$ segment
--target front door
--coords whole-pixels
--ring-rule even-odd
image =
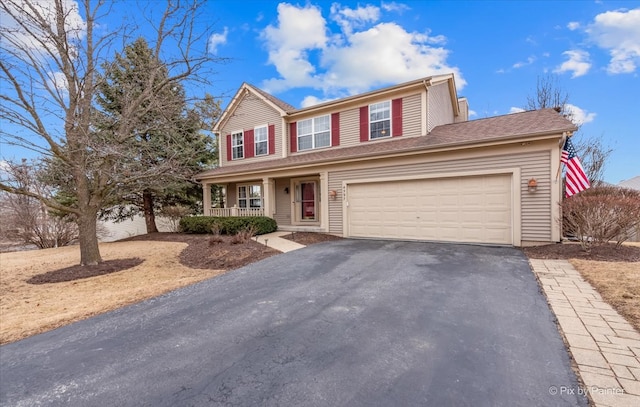
[[[318,183],[314,180],[301,180],[295,182],[295,200],[294,204],[295,216],[295,220],[299,223],[309,223],[318,222],[318,195],[317,191]]]

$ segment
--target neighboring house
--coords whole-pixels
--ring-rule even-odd
[[[147,233],[146,228],[146,224],[144,216],[140,215],[135,215],[133,218],[124,220],[120,222],[111,221],[111,220],[97,222],[99,240],[102,242],[111,242]],[[157,215],[156,220],[156,226],[160,232],[174,232],[173,228],[169,219]]]
[[[640,176],[636,176],[632,178],[621,182],[617,186],[636,190],[640,192]],[[638,225],[629,233],[629,237],[628,241],[635,242],[640,242],[640,225]]]
[[[216,125],[220,141],[220,167],[197,175],[195,179],[203,184],[205,214],[216,216],[242,216],[263,215],[274,217],[280,230],[315,231],[356,238],[379,238],[481,243],[519,246],[560,241],[559,203],[561,199],[561,181],[559,174],[561,140],[576,130],[574,125],[552,109],[533,111],[469,121],[467,99],[457,97],[453,74],[425,78],[366,93],[298,109],[249,84],[242,85]],[[226,201],[214,209],[211,200],[211,184],[224,186]]]

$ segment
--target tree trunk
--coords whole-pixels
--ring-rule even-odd
[[[143,204],[144,214],[146,225],[147,233],[154,233],[158,232],[155,220],[155,215],[153,205],[153,196],[150,190],[143,190]]]
[[[79,239],[81,258],[80,262],[82,266],[95,265],[102,262],[101,256],[99,250],[98,243],[96,221],[97,223],[97,211],[87,210],[78,216]]]

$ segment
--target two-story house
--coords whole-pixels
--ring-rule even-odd
[[[517,246],[560,241],[559,203],[561,199],[560,156],[563,138],[576,130],[572,123],[551,108],[469,121],[467,99],[458,97],[453,75],[438,75],[304,108],[298,109],[249,84],[242,84],[215,127],[219,138],[219,167],[197,175],[195,179],[203,184],[205,216],[245,216],[266,215],[277,220],[279,229],[324,232],[346,237],[426,240],[513,245]],[[212,207],[211,184],[224,186],[224,202]]]

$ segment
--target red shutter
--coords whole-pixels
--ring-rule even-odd
[[[333,113],[331,116],[331,146],[339,146],[340,144],[340,114],[338,113]]]
[[[402,98],[392,100],[392,110],[391,114],[392,118],[392,136],[394,137],[403,135],[402,110]]]
[[[290,123],[290,151],[293,153],[297,152],[297,122],[292,122],[294,123]]]
[[[365,142],[369,140],[369,110],[368,106],[364,106],[360,108],[360,141]]]
[[[254,130],[252,129],[250,130],[245,130],[244,133],[244,154],[245,158],[249,158],[254,157]]]
[[[227,134],[229,135],[226,135],[226,147],[227,157],[227,161],[231,161],[233,159],[232,156],[232,139],[231,134]]]
[[[268,154],[270,155],[275,154],[275,125],[269,125],[268,128]]]

